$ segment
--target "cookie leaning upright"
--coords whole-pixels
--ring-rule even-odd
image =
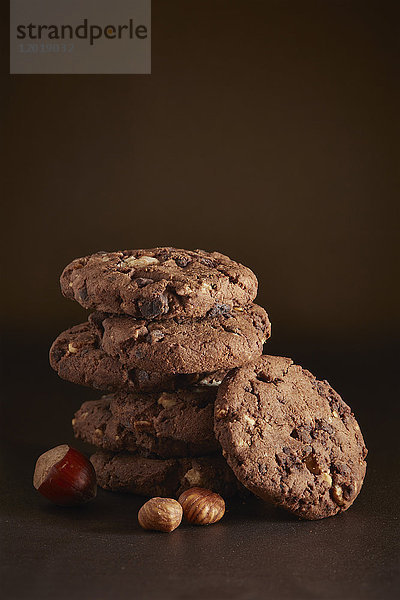
[[[247,305],[255,299],[258,285],[256,277],[250,269],[217,252],[194,251],[177,249],[168,247],[114,252],[100,252],[72,261],[64,270],[60,278],[62,293],[68,298],[76,300],[86,309],[102,311],[114,314],[124,314],[147,320],[166,317],[203,317],[217,304],[223,304],[230,308]]]
[[[317,519],[331,516],[348,509],[359,494],[366,471],[365,459],[367,452],[359,426],[349,407],[326,381],[319,381],[308,371],[293,363],[291,359],[281,357],[263,356],[254,362],[232,371],[221,384],[215,405],[215,431],[225,457],[241,483],[256,495],[301,517],[308,519]]]

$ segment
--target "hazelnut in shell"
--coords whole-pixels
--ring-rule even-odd
[[[92,464],[82,453],[66,444],[51,449],[40,456],[36,463],[33,480],[34,487],[44,496],[55,504],[62,506],[74,506],[86,503],[95,498],[97,491],[96,473]]]

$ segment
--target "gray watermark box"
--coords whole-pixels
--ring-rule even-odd
[[[10,0],[10,73],[22,74],[151,74],[151,0]]]

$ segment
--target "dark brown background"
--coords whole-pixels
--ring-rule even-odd
[[[7,260],[3,260],[8,289],[1,314],[7,326],[52,333],[85,317],[80,309],[62,299],[58,287],[58,274],[72,258],[98,250],[167,245],[220,250],[254,268],[260,279],[260,302],[270,311],[276,335],[313,337],[323,342],[378,338],[395,335],[399,327],[398,278],[395,273],[398,144],[397,25],[394,3],[355,1],[250,2],[201,0],[189,2],[153,2],[152,76],[8,76],[2,122],[6,165],[4,198],[7,224],[2,233]]]
[[[161,1],[153,0],[151,76],[3,76],[2,142],[4,152],[2,254],[4,281],[1,315],[4,335],[3,476],[4,565],[6,598],[175,598],[310,598],[394,598],[398,590],[398,446],[397,344],[399,329],[398,219],[398,3],[382,1]],[[146,535],[136,526],[136,511],[142,501],[102,492],[91,510],[75,513],[50,508],[32,491],[31,476],[36,456],[53,445],[73,441],[69,419],[82,402],[99,394],[59,380],[47,364],[50,341],[63,329],[86,319],[84,310],[61,297],[57,276],[72,258],[99,250],[169,245],[222,251],[256,270],[260,285],[259,302],[268,310],[273,324],[273,337],[264,350],[291,356],[322,378],[327,377],[356,411],[370,449],[368,477],[358,502],[343,518],[301,524],[257,506],[231,508],[225,521],[211,530],[184,528],[167,537]],[[6,59],[8,22],[5,17],[2,42]]]

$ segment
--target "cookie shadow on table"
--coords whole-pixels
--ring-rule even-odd
[[[227,510],[224,519],[228,522],[242,522],[244,517],[247,522],[295,522],[300,520],[293,515],[269,504],[254,496],[249,494],[242,498],[234,498],[230,501],[226,501]]]

